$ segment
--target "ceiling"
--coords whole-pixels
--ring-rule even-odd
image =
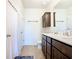
[[[71,7],[72,7],[72,0],[62,0],[54,7],[57,9],[65,9]]]
[[[22,2],[24,6],[24,8],[43,8],[47,7],[47,5],[52,1],[50,0],[22,0]]]
[[[22,1],[24,8],[45,8],[53,1],[53,3],[55,3],[54,0],[23,0]],[[72,0],[60,0],[56,6],[55,7],[55,8],[60,9],[65,9],[72,6]]]

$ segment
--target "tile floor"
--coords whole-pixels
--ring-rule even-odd
[[[34,56],[34,59],[45,59],[44,54],[43,56],[42,50],[35,46],[34,46],[26,45],[28,46],[24,46],[21,52],[21,56]]]

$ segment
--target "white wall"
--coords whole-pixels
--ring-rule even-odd
[[[42,22],[41,24],[42,16],[43,12],[42,9],[35,9],[31,8],[33,9],[25,9],[24,14],[25,12],[24,16],[25,14],[24,18],[25,22],[24,33],[24,45],[36,45],[37,43],[41,38],[41,32]]]
[[[66,22],[67,30],[72,30],[72,7],[70,7],[66,9],[66,11],[67,15],[66,13],[67,18],[65,19],[67,19]]]

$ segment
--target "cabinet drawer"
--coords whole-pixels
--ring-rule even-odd
[[[51,57],[48,53],[47,55],[47,59],[51,59]]]
[[[51,46],[48,42],[47,44],[47,52],[50,56],[51,54]]]
[[[69,46],[64,44],[65,43],[62,43],[53,39],[52,41],[52,45],[62,52],[64,54],[70,58],[72,58],[72,47]]]
[[[51,38],[49,37],[47,37],[47,42],[51,44]]]

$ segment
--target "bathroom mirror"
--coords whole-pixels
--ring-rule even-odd
[[[72,0],[60,0],[57,4],[54,9],[53,17],[54,21],[53,19],[54,25],[54,27],[57,27],[63,30],[71,30],[72,28]]]

